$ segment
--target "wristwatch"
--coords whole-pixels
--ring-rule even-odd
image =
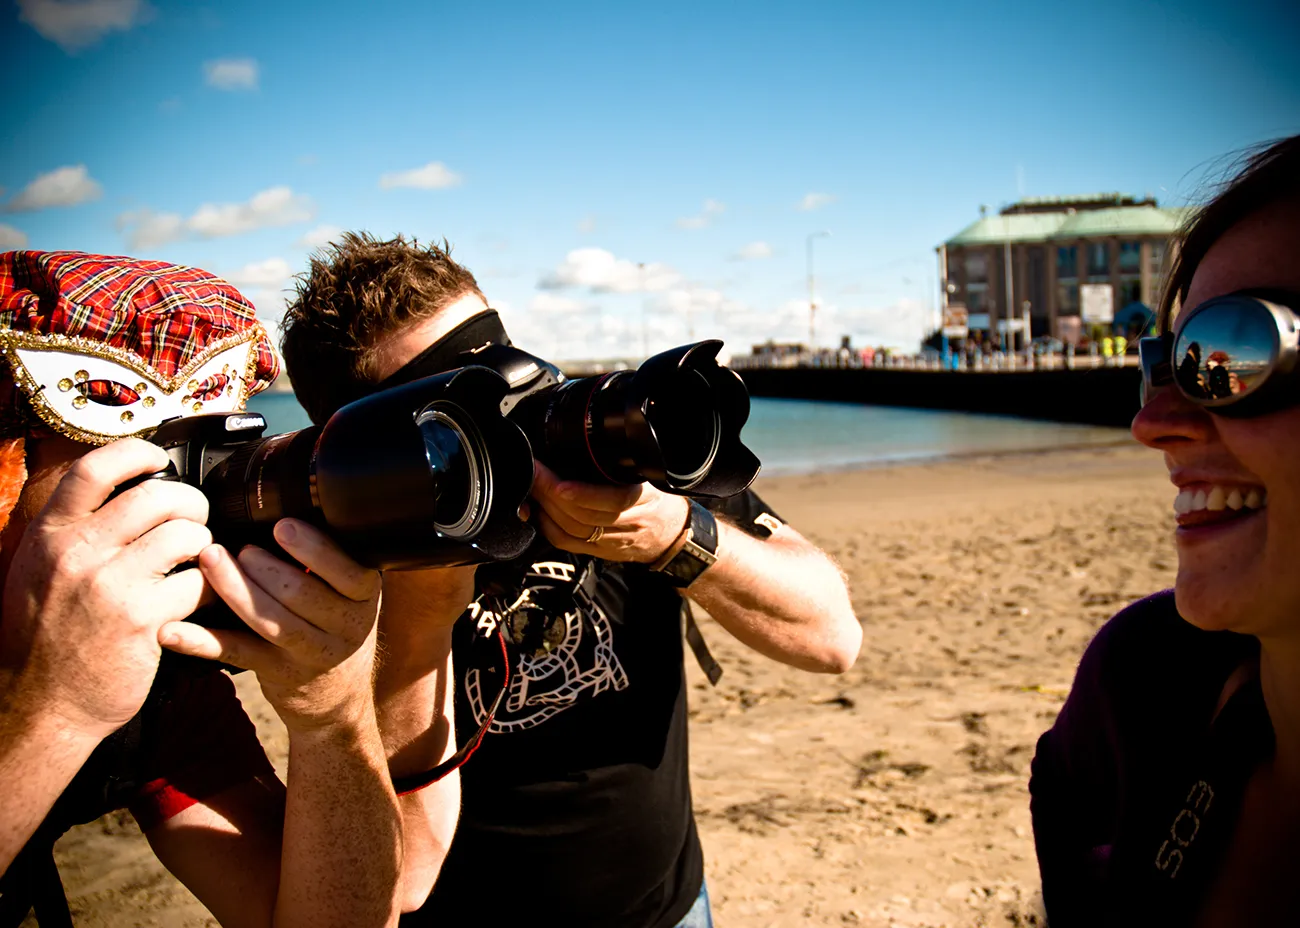
[[[702,573],[716,562],[718,539],[717,524],[711,512],[695,501],[688,500],[688,516],[682,531],[660,558],[650,565],[650,570],[664,574],[673,585],[679,588],[686,588]]]

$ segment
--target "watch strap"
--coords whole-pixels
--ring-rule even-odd
[[[693,500],[688,500],[688,516],[682,532],[661,558],[651,565],[651,569],[664,574],[678,589],[687,587],[717,560],[718,533],[716,520],[710,511]]]

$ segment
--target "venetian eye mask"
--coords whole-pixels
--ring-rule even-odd
[[[15,381],[38,416],[54,430],[77,441],[99,445],[124,437],[144,435],[168,419],[202,413],[234,412],[243,409],[257,360],[256,341],[266,336],[259,325],[209,345],[172,377],[166,377],[135,354],[91,339],[0,330],[0,348],[10,364]]]

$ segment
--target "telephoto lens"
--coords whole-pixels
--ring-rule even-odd
[[[262,439],[263,419],[252,413],[188,417],[163,424],[152,440],[168,449],[179,479],[198,486],[210,500],[209,524],[216,542],[231,545],[250,543],[268,545],[273,524],[284,516],[302,519],[320,527],[359,563],[378,569],[422,568],[513,558],[526,551],[536,532],[518,517],[534,475],[528,438],[500,412],[508,386],[501,376],[484,367],[467,367],[375,393],[338,410],[325,425]]]
[[[636,371],[622,371],[567,381],[554,365],[509,346],[493,345],[476,352],[475,361],[497,369],[512,385],[504,408],[530,439],[535,455],[564,478],[611,484],[634,484],[646,481],[672,494],[725,498],[747,489],[761,468],[758,459],[739,439],[750,410],[749,395],[738,375],[716,363],[722,341],[710,340],[672,349],[648,359]]]

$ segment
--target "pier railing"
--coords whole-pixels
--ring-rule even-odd
[[[1134,354],[1108,358],[1088,353],[1027,355],[1023,353],[998,352],[990,354],[979,354],[969,357],[955,353],[946,359],[937,353],[920,355],[881,353],[868,361],[857,355],[840,356],[829,354],[808,356],[772,357],[748,355],[733,357],[728,365],[735,370],[808,368],[921,370],[936,371],[987,372],[1061,370],[1089,370],[1114,367],[1138,367],[1138,356]]]

